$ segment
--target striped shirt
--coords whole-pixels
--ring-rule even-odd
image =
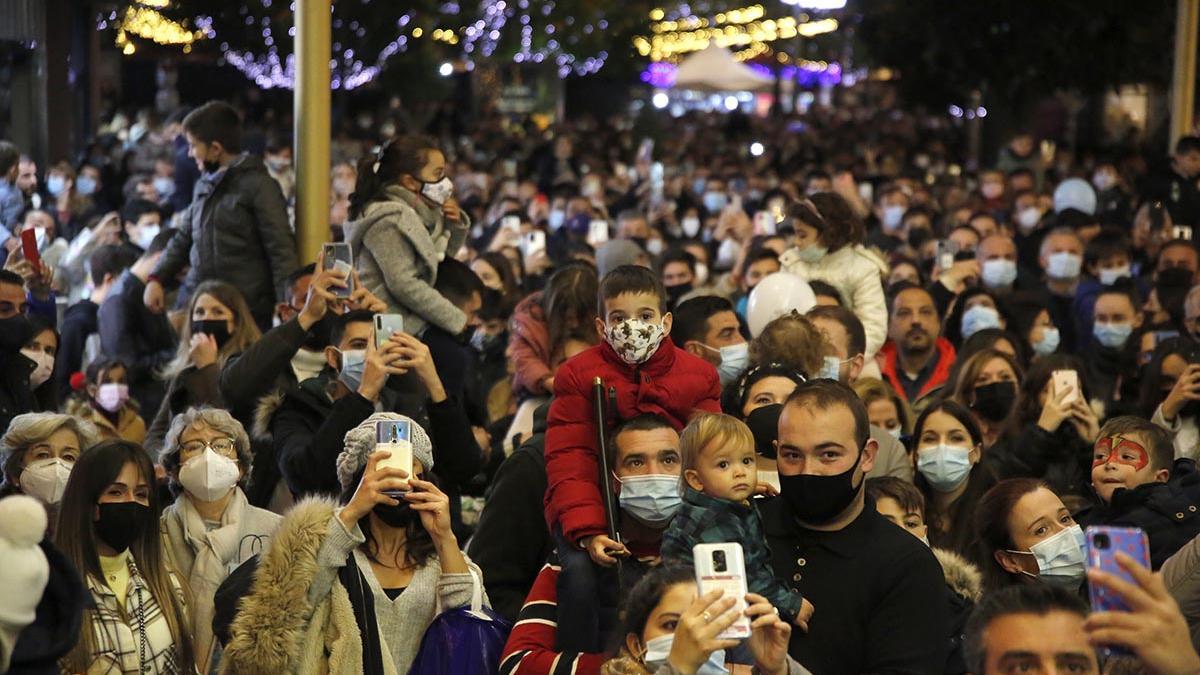
[[[609,660],[605,654],[597,654],[556,651],[557,611],[557,581],[560,569],[554,556],[543,566],[533,584],[505,646],[498,675],[598,675],[602,664]]]

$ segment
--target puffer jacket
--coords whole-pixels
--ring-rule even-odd
[[[541,303],[543,293],[537,292],[522,300],[514,310],[510,322],[510,339],[507,354],[514,367],[512,387],[516,396],[546,396],[551,393],[545,387],[546,378],[552,377],[557,366],[551,353],[549,330]]]
[[[461,333],[466,326],[466,315],[434,288],[439,261],[453,255],[463,246],[471,223],[464,213],[458,223],[446,222],[442,213],[429,205],[418,195],[398,185],[391,185],[385,189],[385,199],[368,204],[360,218],[345,225],[346,239],[350,244],[353,258],[361,283],[376,296],[388,304],[388,312],[403,315],[405,332],[419,337],[426,324],[432,323],[454,335]]]
[[[181,225],[164,252],[153,273],[154,278],[165,281],[173,279],[189,264],[190,269],[184,283],[184,297],[189,296],[199,283],[209,280],[225,281],[237,287],[249,305],[257,323],[264,330],[270,327],[277,291],[288,275],[299,267],[294,236],[288,221],[287,208],[278,184],[270,176],[260,158],[243,154],[224,170],[214,176],[206,174],[196,184],[193,201],[186,212],[181,215]]]
[[[597,452],[597,429],[593,404],[593,378],[602,378],[606,390],[616,389],[616,409],[609,408],[607,423],[611,425],[647,413],[661,415],[680,431],[695,411],[720,412],[720,387],[717,372],[711,364],[676,347],[670,339],[665,339],[656,352],[643,364],[632,366],[621,359],[607,342],[602,342],[563,363],[556,372],[555,395],[549,412],[545,454],[548,483],[545,502],[547,523],[553,528],[558,525],[569,542],[577,542],[584,537],[603,533],[606,529],[604,508],[599,487],[599,462]]]
[[[866,342],[866,359],[870,360],[880,349],[887,338],[888,315],[881,274],[886,274],[888,268],[877,256],[860,245],[848,245],[826,255],[815,263],[807,263],[800,260],[798,249],[790,249],[781,256],[780,261],[783,270],[796,275],[808,281],[817,280],[829,283],[837,290],[845,307],[855,313],[861,321],[865,330]]]

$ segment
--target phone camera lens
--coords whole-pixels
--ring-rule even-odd
[[[724,551],[717,550],[713,554],[713,567],[715,572],[727,572],[727,563]]]
[[[1107,550],[1110,546],[1110,539],[1108,534],[1104,533],[1098,533],[1093,537],[1093,542],[1096,548],[1102,550]]]

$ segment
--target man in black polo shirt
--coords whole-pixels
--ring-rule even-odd
[[[924,674],[941,672],[945,664],[946,604],[941,601],[944,584],[942,569],[926,545],[880,516],[864,492],[865,474],[873,468],[878,446],[870,437],[866,407],[848,386],[829,380],[815,380],[800,385],[786,402],[779,422],[778,463],[782,496],[767,503],[762,513],[775,576],[811,601],[816,608],[808,633],[793,631],[788,653],[811,671],[823,675],[874,673],[903,673]]]

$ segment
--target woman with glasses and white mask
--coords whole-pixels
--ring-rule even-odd
[[[169,475],[172,489],[178,494],[175,502],[164,509],[161,519],[161,529],[165,547],[182,577],[187,580],[193,599],[190,609],[195,633],[196,662],[200,673],[216,672],[218,648],[212,632],[214,593],[230,571],[255,554],[265,550],[281,519],[279,515],[250,505],[240,485],[250,471],[251,459],[249,438],[242,425],[226,410],[210,408],[192,408],[175,417],[167,434],[159,460]]]
[[[0,487],[0,497],[16,494],[25,494],[35,498],[48,507],[56,507],[61,500],[70,473],[81,454],[99,440],[99,434],[93,424],[71,416],[53,413],[26,413],[13,418],[0,444],[3,466],[3,483]],[[54,520],[52,515],[50,521],[53,528]]]

